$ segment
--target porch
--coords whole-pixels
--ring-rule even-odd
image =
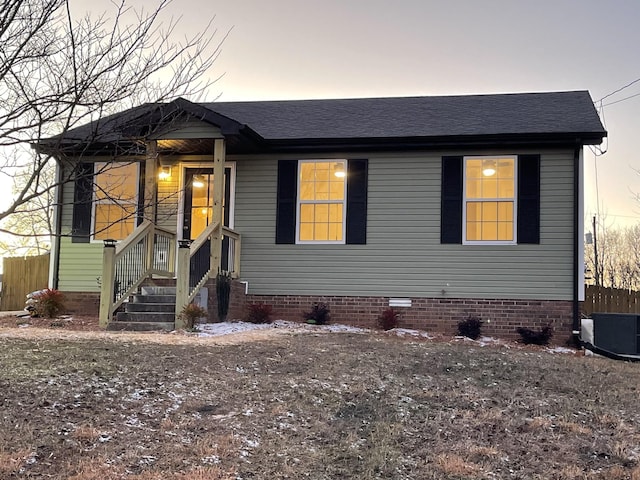
[[[157,327],[169,330],[183,328],[184,323],[179,314],[184,307],[195,300],[205,285],[213,286],[211,282],[220,272],[236,280],[240,275],[241,235],[229,226],[229,187],[225,156],[225,138],[215,138],[204,142],[200,139],[196,141],[198,148],[212,147],[213,156],[208,158],[202,150],[198,156],[199,162],[180,163],[181,153],[176,154],[176,144],[168,140],[149,140],[145,142],[146,152],[144,171],[153,173],[144,175],[144,199],[143,220],[129,236],[119,242],[109,239],[104,239],[99,312],[100,326],[127,330],[125,322],[118,322],[128,315],[137,323],[154,323],[148,328]],[[174,228],[167,228],[167,215],[162,216],[163,222],[158,219],[162,203],[158,197],[164,193],[159,184],[167,173],[167,164],[184,173],[205,165],[210,183],[202,189],[208,193],[201,200],[202,204],[197,204],[193,186],[201,177],[180,173],[182,187],[173,190],[174,212],[170,221]],[[154,285],[161,282],[164,290],[170,289],[165,299],[143,298],[151,289],[141,290],[143,286]],[[192,148],[194,140],[180,141],[181,148]],[[191,241],[192,233],[197,236]]]

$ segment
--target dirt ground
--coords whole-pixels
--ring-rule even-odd
[[[332,333],[327,331],[277,328],[206,338],[180,333],[113,333],[100,331],[91,319],[74,319],[62,326],[47,325],[20,327],[3,318],[0,323],[0,479],[41,478],[82,480],[123,479],[145,480],[252,479],[587,479],[640,480],[640,411],[638,407],[639,365],[506,344],[487,345],[455,339],[398,336],[382,332]]]
[[[261,340],[274,336],[291,333],[281,329],[255,330],[229,334],[212,338],[200,338],[195,334],[182,331],[168,332],[161,331],[153,332],[107,332],[99,327],[97,317],[85,316],[64,316],[60,318],[52,319],[25,317],[16,317],[15,313],[11,312],[4,315],[0,314],[0,336],[8,336],[16,338],[65,339],[69,340],[76,339],[101,339],[118,340],[127,342],[138,341],[169,344],[233,344]]]

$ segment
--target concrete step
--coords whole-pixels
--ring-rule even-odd
[[[142,295],[169,295],[176,296],[176,286],[167,287],[169,286],[142,286],[141,291]]]
[[[131,303],[143,303],[166,304],[171,304],[175,305],[176,301],[176,295],[143,294],[136,294],[131,297],[132,301]]]
[[[134,322],[120,321],[113,321],[108,324],[107,329],[109,331],[173,331],[175,327],[174,322],[142,322],[138,321]]]
[[[168,313],[175,313],[175,303],[161,303],[141,302],[137,302],[129,302],[125,304],[125,312],[129,313],[138,312],[145,312]]]
[[[118,312],[116,315],[116,322],[155,322],[162,323],[175,322],[175,311],[169,312]]]

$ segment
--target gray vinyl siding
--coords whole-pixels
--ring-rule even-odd
[[[181,193],[180,188],[181,169],[179,165],[175,164],[171,166],[171,175],[168,179],[158,180],[156,222],[158,226],[162,227],[174,232],[176,231],[178,210]]]
[[[72,227],[74,192],[74,182],[64,183],[63,190],[63,203],[61,215],[61,224],[60,255],[58,278],[58,287],[61,291],[86,292],[97,292],[101,289],[97,280],[102,274],[102,256],[103,242],[79,243],[73,243],[70,235]]]
[[[543,153],[541,159],[541,244],[536,245],[481,246],[440,244],[440,199],[441,153],[390,155],[358,155],[358,159],[369,157],[369,175],[367,245],[275,245],[275,234],[277,157],[237,161],[236,212],[236,230],[242,234],[242,278],[249,282],[249,292],[256,294],[343,295],[473,298],[572,299],[573,179],[573,151],[542,152],[523,151],[513,152],[456,152],[456,154]]]
[[[259,157],[227,156],[236,166],[235,228],[242,236],[242,280],[248,281],[249,293],[256,294],[327,295],[524,299],[571,299],[573,259],[573,151],[466,151],[445,153],[463,155],[541,153],[541,245],[477,246],[440,244],[440,184],[442,152],[407,154],[358,154],[351,158],[369,158],[367,245],[275,245],[277,161],[286,157]],[[102,273],[102,242],[72,243],[70,237],[62,237],[60,247],[59,288],[64,291],[99,291],[98,279]],[[173,157],[172,179],[158,184],[158,223],[172,230],[176,228],[181,162],[205,162],[203,157]],[[61,224],[63,235],[70,233],[72,223],[73,183],[64,185]],[[333,154],[331,158],[350,158]]]
[[[58,288],[62,291],[85,292],[100,292],[99,280],[102,274],[103,241],[91,241],[87,243],[73,243],[71,236],[73,218],[74,182],[70,181],[63,185],[62,202],[63,202],[61,215],[60,230],[62,236],[60,240],[60,256],[58,274]],[[107,157],[93,157],[91,162],[109,162],[114,159]]]
[[[174,125],[172,129],[168,131],[162,131],[149,138],[168,139],[194,139],[217,138],[223,138],[219,128],[200,120],[192,119],[191,120]]]

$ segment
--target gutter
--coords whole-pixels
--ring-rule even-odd
[[[55,180],[58,185],[56,188],[55,209],[54,224],[54,229],[51,248],[52,248],[50,266],[50,277],[49,282],[52,289],[58,289],[59,279],[60,249],[60,243],[61,233],[60,231],[61,225],[63,194],[62,173],[62,166],[56,158],[56,173]]]
[[[574,223],[573,273],[573,310],[572,337],[574,344],[579,347],[580,343],[581,320],[579,302],[579,288],[582,286],[578,285],[581,276],[579,271],[581,264],[579,256],[581,236],[580,227],[580,197],[582,193],[580,190],[580,158],[581,146],[576,146],[574,150],[574,216],[573,225]]]

